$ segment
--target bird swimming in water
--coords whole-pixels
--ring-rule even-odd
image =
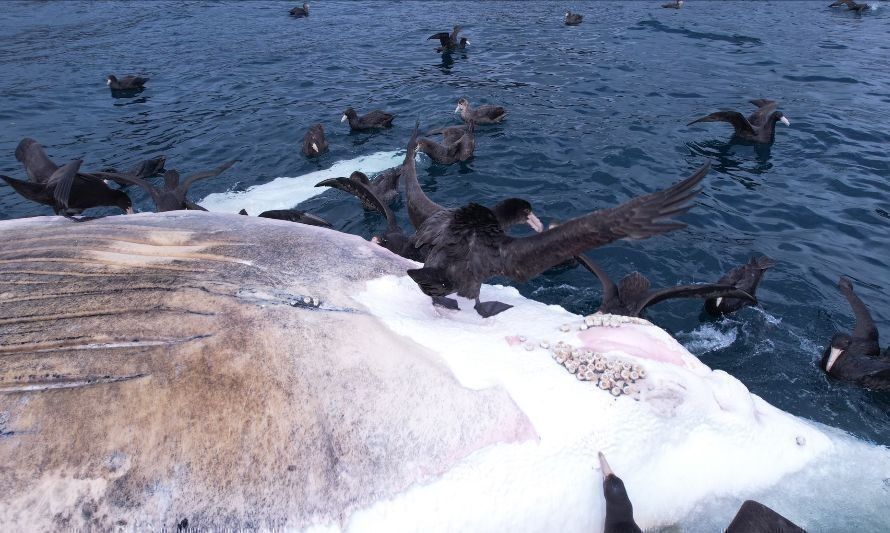
[[[443,136],[443,141],[446,145],[454,142],[461,138],[466,132],[469,126],[465,125],[457,125],[432,130],[426,133],[427,137],[439,134]]]
[[[603,494],[606,504],[606,513],[603,533],[641,533],[641,529],[636,523],[633,517],[633,507],[623,482],[614,472],[600,451],[598,455],[603,479]],[[731,523],[724,531],[728,533],[807,533],[803,529],[768,507],[758,502],[751,500],[746,500],[741,506]]]
[[[842,277],[839,281],[839,287],[852,309],[856,320],[852,333],[836,333],[823,354],[820,365],[821,369],[830,376],[841,380],[853,382],[861,386],[875,390],[890,390],[890,346],[881,353],[879,342],[879,333],[868,308],[854,292],[852,282]]]
[[[136,176],[119,175],[119,179],[142,188],[150,194],[156,206],[157,212],[162,212],[187,209],[207,211],[204,208],[188,200],[186,195],[190,186],[199,180],[217,176],[237,162],[233,160],[211,170],[192,174],[180,181],[180,174],[175,170],[167,170],[164,175],[164,184],[162,189]],[[101,176],[102,172],[97,174]]]
[[[682,7],[685,1],[681,0],[674,0],[674,1],[666,3],[661,6],[663,8],[669,8],[678,9]]]
[[[288,13],[295,18],[309,17],[309,3],[303,3],[302,7],[293,7]]]
[[[766,256],[750,257],[746,264],[734,268],[728,272],[716,282],[720,285],[731,285],[753,297],[766,270],[775,266],[775,261]],[[735,312],[748,305],[756,304],[756,300],[741,299],[727,295],[710,298],[705,302],[705,310],[714,317]]]
[[[567,10],[564,17],[564,24],[570,26],[574,26],[579,25],[582,21],[583,15],[578,14],[574,14]]]
[[[872,7],[867,4],[859,4],[852,0],[838,0],[829,5],[829,7],[839,7],[845,5],[847,6],[848,10],[856,12],[860,14],[865,11],[870,9]]]
[[[450,52],[459,49],[465,49],[470,43],[466,37],[457,38],[462,28],[456,24],[453,29],[453,33],[443,32],[437,33],[429,37],[428,40],[437,39],[440,41],[440,47],[436,48],[436,52]]]
[[[119,80],[115,75],[107,75],[106,85],[110,87],[112,91],[135,91],[144,89],[144,85],[150,78],[129,75]]]
[[[479,296],[482,283],[491,277],[501,276],[520,281],[527,281],[549,268],[590,249],[624,238],[640,239],[681,228],[686,225],[670,219],[689,210],[691,200],[701,191],[697,187],[709,169],[709,164],[705,164],[690,177],[666,189],[633,199],[617,207],[597,211],[578,217],[546,231],[527,200],[512,198],[502,201],[490,208],[474,203],[455,209],[447,209],[435,203],[424,194],[415,175],[404,174],[409,218],[416,229],[415,246],[429,246],[424,268],[407,270],[409,274],[425,294],[432,297],[435,304],[454,309],[459,304],[446,296],[454,293],[476,301],[474,308],[483,317],[492,316],[512,307],[499,301],[481,302]],[[514,238],[504,233],[507,228],[525,222],[538,233],[530,237]]]
[[[379,110],[375,110],[361,116],[358,115],[352,107],[348,107],[341,118],[341,122],[348,122],[352,131],[366,131],[391,127],[395,115]]]
[[[772,143],[774,139],[775,126],[776,122],[781,122],[790,127],[790,121],[777,108],[777,102],[765,99],[756,99],[749,102],[759,108],[746,118],[740,113],[736,111],[721,111],[710,114],[690,122],[687,126],[702,122],[714,122],[721,121],[730,123],[733,127],[737,138],[747,141],[751,141],[759,143]]]
[[[132,203],[128,195],[122,191],[111,188],[100,178],[78,173],[83,160],[74,160],[59,168],[43,181],[22,181],[6,176],[0,176],[0,178],[13,188],[18,194],[32,201],[52,207],[56,215],[70,216],[77,215],[89,208],[103,206],[117,206],[127,213],[132,213]]]
[[[316,123],[309,128],[303,139],[302,152],[308,157],[315,157],[328,150],[328,144],[326,140],[323,125],[319,123]]]
[[[429,156],[436,164],[447,165],[466,161],[473,156],[475,149],[475,122],[470,119],[468,126],[458,138],[449,142],[449,137],[453,138],[453,134],[456,130],[443,131],[444,143],[440,144],[429,139],[424,138],[418,139],[417,150]]]
[[[680,285],[651,291],[649,280],[638,272],[634,272],[621,279],[617,285],[600,266],[583,255],[574,258],[599,279],[603,287],[602,303],[596,312],[634,317],[640,317],[645,308],[661,301],[672,298],[708,298],[717,297],[743,299],[756,304],[756,299],[751,295],[731,284],[702,284]]]
[[[507,116],[507,112],[504,107],[493,105],[482,105],[475,109],[470,107],[469,101],[465,98],[460,98],[454,112],[459,113],[461,118],[464,122],[468,123],[472,120],[477,124],[489,124],[501,122]]]

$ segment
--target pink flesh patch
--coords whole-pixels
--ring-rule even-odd
[[[596,352],[620,351],[635,357],[673,364],[686,367],[691,367],[688,351],[672,338],[668,341],[663,335],[652,335],[652,326],[632,324],[624,324],[618,327],[593,327],[579,333],[578,336],[585,346]]]
[[[505,339],[509,346],[513,347],[514,346],[521,344],[521,342],[518,336],[506,336]]]

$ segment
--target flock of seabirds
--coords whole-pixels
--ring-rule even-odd
[[[642,239],[686,227],[672,218],[689,211],[710,165],[706,163],[687,178],[663,190],[545,228],[526,199],[508,198],[489,208],[474,202],[454,209],[441,206],[426,196],[417,178],[415,164],[416,152],[425,153],[435,164],[448,165],[468,160],[474,155],[476,127],[502,122],[509,114],[504,107],[493,105],[472,106],[466,98],[459,98],[455,111],[464,124],[440,128],[419,137],[419,121],[415,126],[403,163],[371,178],[361,172],[320,182],[317,186],[332,187],[355,196],[365,209],[377,211],[386,218],[386,230],[370,240],[398,255],[423,263],[422,267],[406,271],[436,306],[458,310],[458,303],[451,294],[475,300],[475,311],[487,318],[511,308],[506,303],[479,300],[481,284],[496,275],[524,282],[552,268],[582,266],[598,278],[604,291],[598,312],[639,318],[648,306],[670,298],[701,298],[707,312],[718,317],[757,303],[755,292],[765,271],[776,264],[771,258],[757,255],[711,284],[682,285],[654,290],[645,276],[636,271],[615,283],[601,267],[582,254],[588,250],[621,239]],[[196,181],[215,177],[237,162],[233,161],[181,178],[176,170],[165,169],[165,156],[146,160],[125,171],[109,168],[92,172],[82,171],[79,159],[58,167],[36,140],[27,137],[18,144],[14,156],[24,166],[27,181],[0,175],[1,179],[26,199],[52,207],[55,213],[82,223],[91,217],[74,218],[88,208],[113,205],[131,215],[133,202],[123,188],[136,185],[150,194],[158,212],[187,209],[207,211],[187,198],[188,189]],[[838,286],[854,312],[855,324],[852,333],[835,333],[824,353],[819,367],[830,376],[876,390],[890,390],[890,348],[880,351],[878,331],[867,307],[855,293],[851,281],[841,277]],[[791,125],[774,100],[751,100],[755,110],[747,116],[737,111],[717,111],[688,123],[727,122],[733,126],[735,139],[757,143],[773,143],[776,123]],[[622,480],[616,476],[600,452],[606,510],[605,532],[641,532],[634,520],[632,506]],[[761,503],[746,500],[726,530],[730,533],[751,532],[799,532],[803,530]],[[361,116],[350,106],[340,118],[354,131],[371,132],[392,126],[395,115],[377,109]],[[290,209],[263,212],[257,216],[331,228],[327,220],[303,211]],[[120,78],[109,74],[107,84],[115,96],[135,95],[143,90],[148,78],[130,75]],[[310,159],[328,150],[323,124],[313,124],[303,138],[302,151]],[[470,42],[456,25],[452,32],[439,32],[428,38],[439,40],[438,53],[446,54],[467,48]],[[400,197],[399,183],[404,180],[407,212],[415,233],[407,233],[398,223],[389,205]],[[506,234],[509,227],[527,223],[536,233],[520,239]],[[861,13],[870,7],[850,0],[839,0],[829,5]],[[581,24],[584,16],[566,11],[563,23],[570,26]],[[309,17],[308,2],[289,11],[294,18]],[[680,9],[684,0],[676,0],[661,7]],[[149,180],[162,175],[160,186]]]

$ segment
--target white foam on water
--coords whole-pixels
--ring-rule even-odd
[[[231,191],[210,194],[198,203],[210,211],[236,214],[242,209],[246,209],[249,214],[254,216],[266,210],[289,209],[308,199],[324,192],[327,188],[315,188],[316,184],[325,179],[348,176],[354,171],[360,171],[370,175],[403,163],[404,150],[400,151],[380,152],[348,160],[338,161],[329,168],[294,177],[279,177],[267,183],[250,187],[244,191]]]
[[[695,354],[704,354],[729,347],[736,341],[738,334],[737,328],[733,327],[726,331],[722,331],[712,324],[704,324],[688,333],[681,333],[686,349]]]
[[[627,487],[638,523],[643,529],[677,524],[689,531],[719,530],[727,525],[744,499],[758,499],[800,525],[811,530],[874,531],[890,523],[890,508],[884,479],[890,478],[890,449],[861,442],[839,431],[790,415],[766,403],[729,374],[705,366],[659,361],[644,354],[682,348],[664,331],[652,325],[623,325],[615,331],[638,349],[639,358],[624,354],[622,358],[642,365],[648,373],[639,401],[627,396],[615,397],[571,375],[537,344],[561,340],[578,345],[593,329],[579,333],[580,317],[561,308],[524,299],[514,288],[483,285],[481,300],[500,300],[515,307],[487,320],[476,315],[470,300],[460,299],[461,311],[437,309],[407,276],[372,279],[356,298],[388,328],[435,352],[463,386],[475,389],[499,386],[508,392],[533,425],[540,439],[521,443],[493,445],[474,452],[436,480],[375,503],[352,515],[346,525],[349,530],[441,531],[601,531],[604,518],[601,477],[596,454],[601,450]],[[523,335],[537,347],[530,351],[506,338]],[[566,322],[575,325],[568,333],[559,330]]]

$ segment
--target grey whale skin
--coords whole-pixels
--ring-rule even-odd
[[[0,222],[4,257],[25,257],[16,262],[0,261],[0,278],[13,282],[0,308],[0,446],[0,530],[115,529],[121,521],[173,529],[180,523],[217,530],[261,527],[303,530],[314,524],[340,524],[355,511],[398,494],[413,485],[433,481],[472,452],[492,444],[535,440],[535,430],[507,393],[498,387],[475,391],[462,386],[432,352],[386,329],[353,298],[370,278],[403,274],[412,264],[359,237],[286,221],[195,211],[170,212],[107,217],[79,224],[53,216]],[[46,258],[66,260],[59,269]]]

